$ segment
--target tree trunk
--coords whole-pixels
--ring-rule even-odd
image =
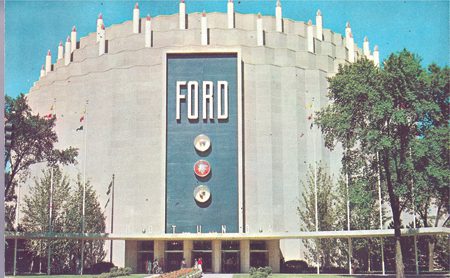
[[[429,272],[433,272],[434,270],[434,257],[435,241],[433,237],[428,243],[428,251],[429,255],[428,260],[428,268]]]
[[[397,237],[396,235],[396,253],[395,257],[396,261],[396,278],[403,278],[405,277],[403,260],[402,255],[401,245],[399,236]]]

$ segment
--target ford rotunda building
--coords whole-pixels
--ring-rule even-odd
[[[233,1],[225,2],[227,13],[186,13],[186,3],[180,1],[178,14],[142,18],[137,3],[133,10],[133,20],[105,28],[101,15],[97,21],[97,31],[77,40],[75,28],[64,45],[60,44],[56,58],[48,54],[40,78],[26,95],[34,113],[49,114],[49,106],[65,116],[55,125],[60,148],[71,146],[79,149],[78,166],[95,187],[101,203],[106,203],[105,187],[110,183],[113,173],[115,189],[113,231],[106,230],[112,240],[112,260],[115,265],[132,267],[134,272],[145,272],[145,262],[157,258],[164,263],[165,272],[178,268],[183,257],[190,267],[195,257],[203,257],[205,272],[247,272],[251,266],[271,266],[274,272],[280,272],[280,260],[300,258],[305,251],[300,239],[288,237],[302,228],[297,212],[298,200],[304,190],[300,182],[306,179],[308,167],[318,160],[337,176],[341,167],[339,150],[332,152],[325,148],[320,130],[313,123],[313,113],[327,104],[327,79],[337,72],[339,65],[351,63],[364,56],[379,64],[378,48],[371,53],[367,39],[362,50],[355,45],[349,24],[344,36],[322,27],[322,16],[319,10],[315,17],[315,23],[294,21],[282,17],[282,8],[279,1],[274,9],[275,16],[235,13]],[[107,212],[107,228],[112,223],[111,214]],[[76,131],[84,114],[83,130]]]

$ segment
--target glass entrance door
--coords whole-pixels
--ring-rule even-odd
[[[240,255],[239,251],[222,251],[222,272],[225,273],[239,273],[240,271]]]
[[[192,251],[192,266],[196,265],[195,264],[195,259],[198,258],[196,259],[202,258],[202,266],[203,272],[212,272],[212,252],[208,250],[209,251]]]

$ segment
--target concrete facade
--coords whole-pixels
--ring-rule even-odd
[[[252,14],[234,14],[234,28],[229,28],[227,13],[207,13],[208,43],[202,45],[201,13],[187,15],[187,28],[180,30],[179,14],[151,18],[152,34],[151,47],[145,47],[145,33],[132,33],[132,20],[105,28],[106,53],[99,56],[99,46],[94,32],[80,39],[79,48],[74,50],[71,63],[66,64],[62,58],[53,65],[54,70],[49,72],[30,89],[27,97],[34,112],[46,115],[53,104],[58,118],[56,128],[59,140],[58,147],[72,146],[79,149],[78,165],[66,168],[74,176],[86,169],[86,176],[97,191],[100,201],[103,205],[108,197],[104,194],[113,174],[115,174],[115,203],[114,232],[122,234],[143,234],[164,233],[166,212],[166,171],[165,167],[166,143],[166,53],[237,53],[240,60],[240,82],[242,97],[240,136],[242,147],[239,152],[242,159],[240,184],[242,232],[293,232],[301,230],[296,208],[302,192],[300,181],[305,180],[309,165],[321,160],[336,177],[340,169],[340,151],[331,152],[325,148],[320,131],[312,123],[312,113],[327,104],[327,78],[335,74],[340,64],[348,63],[349,57],[362,57],[362,51],[355,46],[355,53],[349,54],[343,36],[323,28],[323,40],[308,37],[307,24],[286,19],[282,21],[282,33],[276,30],[277,23],[274,16],[262,16],[264,35],[263,46],[258,46],[256,27],[258,15]],[[267,241],[268,263],[278,273],[280,258],[293,259],[302,257],[300,240]],[[113,262],[117,265],[137,267],[137,241],[114,242]],[[240,270],[246,273],[250,266],[250,240],[241,240],[240,245]],[[220,272],[220,241],[212,241],[213,272]],[[165,257],[165,242],[156,240],[154,244],[154,257]],[[184,241],[183,254],[188,264],[192,261],[192,241]],[[74,131],[81,125],[79,120],[85,109],[84,132]],[[313,40],[314,51],[308,51],[308,39]],[[142,17],[140,26],[144,26],[146,19]],[[107,212],[107,228],[111,217]],[[315,35],[317,26],[312,27]]]

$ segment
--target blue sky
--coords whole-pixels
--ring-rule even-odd
[[[434,62],[442,66],[449,64],[449,1],[349,1],[326,1],[282,0],[283,17],[301,21],[315,20],[315,13],[318,9],[322,10],[324,27],[339,33],[344,33],[345,23],[350,21],[356,44],[361,48],[364,36],[368,36],[372,51],[375,44],[379,45],[381,61],[390,54],[406,48],[422,57],[424,66]],[[5,6],[5,93],[12,96],[28,92],[34,81],[38,80],[41,67],[44,63],[47,50],[51,50],[55,62],[59,41],[65,41],[74,24],[77,28],[79,38],[95,31],[97,15],[102,12],[106,26],[131,20],[135,1],[31,1],[7,0]],[[234,0],[236,13],[261,13],[265,15],[274,15],[276,0]],[[163,14],[173,14],[178,12],[178,0],[151,0],[139,2],[142,17],[149,13],[152,17]],[[187,12],[213,11],[225,12],[227,0],[186,0]]]

